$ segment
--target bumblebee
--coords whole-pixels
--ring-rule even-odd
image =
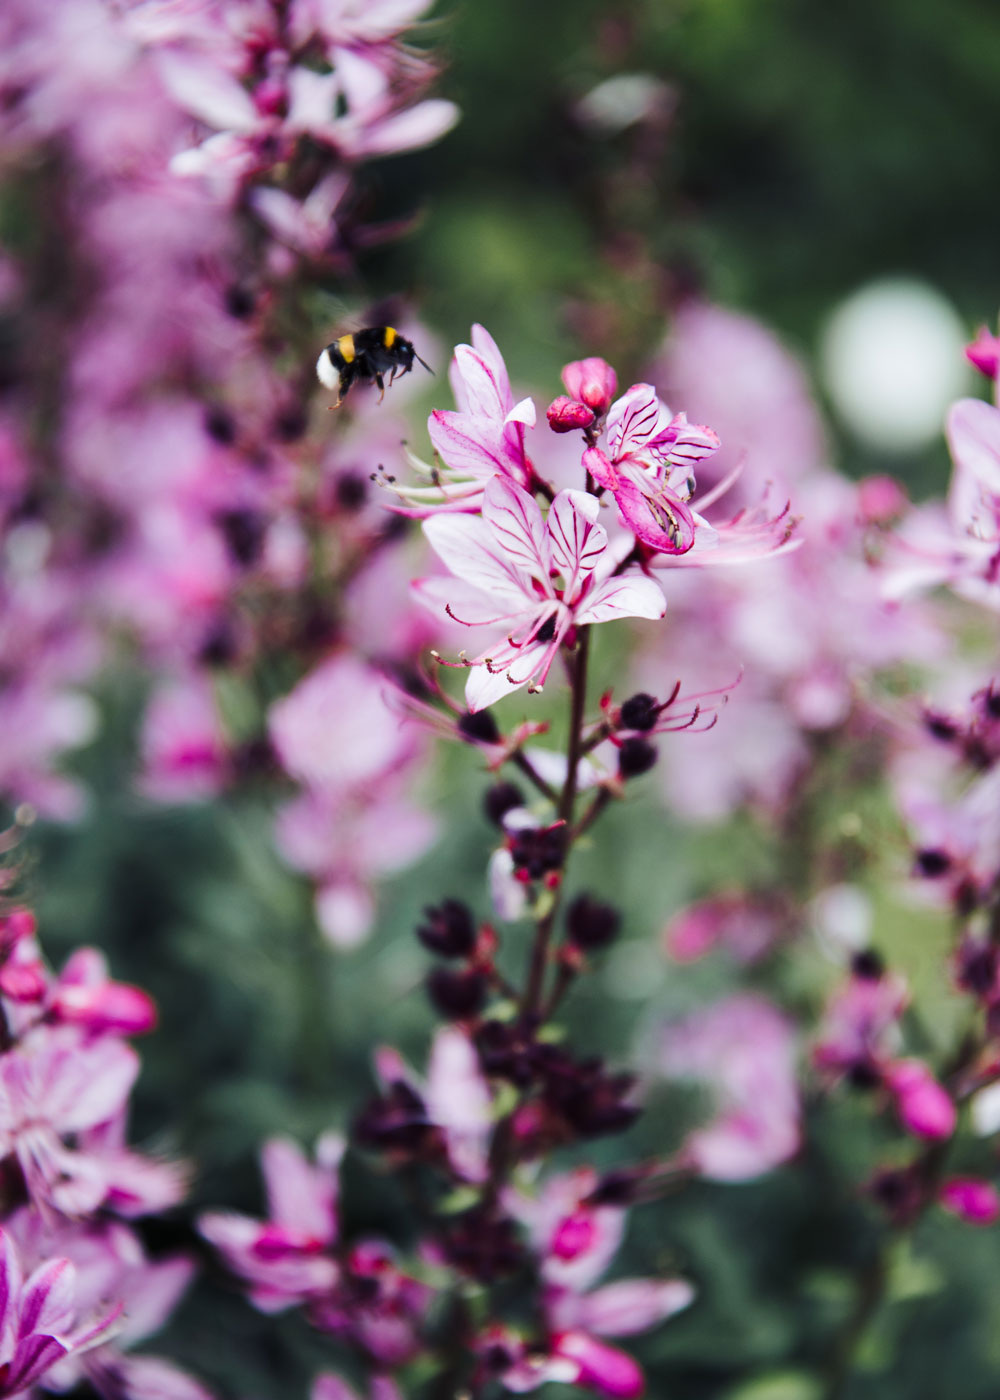
[[[339,407],[354,382],[376,384],[380,392],[380,403],[386,387],[384,376],[388,375],[390,385],[397,376],[411,371],[415,360],[431,373],[431,369],[416,352],[412,343],[403,337],[392,326],[378,326],[343,335],[326,347],[319,356],[316,367],[317,376],[325,388],[338,391],[338,400],[331,408]]]

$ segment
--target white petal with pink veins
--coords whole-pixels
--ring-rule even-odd
[[[566,598],[572,600],[576,598],[583,580],[596,568],[608,545],[607,533],[597,520],[600,507],[597,498],[587,493],[571,490],[560,491],[551,507],[547,519],[547,526],[552,562],[564,577]]]
[[[497,612],[521,611],[534,597],[534,593],[525,577],[517,566],[519,560],[507,555],[483,519],[463,515],[434,517],[423,522],[423,530],[432,547],[452,574],[470,584],[497,595]]]
[[[484,494],[482,517],[504,554],[549,588],[550,551],[541,512],[533,496],[514,483],[502,477],[496,477],[487,484]],[[529,596],[534,596],[533,590],[528,589]]]
[[[576,621],[580,624],[597,623],[614,620],[621,617],[635,617],[651,619],[663,618],[667,606],[665,597],[659,587],[653,580],[643,577],[610,578],[598,587],[588,601],[576,614]]]

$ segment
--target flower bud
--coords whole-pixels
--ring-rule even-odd
[[[903,1060],[892,1065],[886,1075],[886,1082],[896,1101],[896,1110],[905,1129],[918,1137],[935,1140],[949,1137],[954,1130],[957,1119],[957,1111],[951,1098],[926,1066],[918,1060]]]
[[[620,717],[622,726],[627,729],[646,732],[652,729],[655,725],[660,713],[660,704],[656,698],[644,692],[639,692],[625,701],[620,708]]]
[[[477,1015],[485,1005],[488,989],[487,980],[481,973],[468,969],[456,970],[437,966],[428,976],[426,984],[429,998],[437,1011],[447,1019],[465,1019]]]
[[[555,1335],[552,1344],[553,1355],[572,1360],[579,1368],[577,1383],[607,1397],[616,1397],[620,1400],[631,1400],[642,1395],[645,1387],[643,1374],[639,1366],[630,1355],[582,1331],[567,1331]]]
[[[992,1224],[1000,1217],[1000,1196],[992,1184],[984,1180],[973,1178],[953,1178],[943,1184],[939,1202],[947,1209],[970,1223],[983,1225]]]
[[[561,869],[566,855],[566,830],[564,822],[545,828],[527,828],[513,833],[510,838],[510,850],[516,874],[528,880],[539,880],[549,872]]]
[[[0,992],[12,1001],[19,1003],[31,1003],[40,1001],[45,994],[46,980],[44,968],[38,959],[16,960],[7,961],[0,969]]]
[[[155,1003],[144,991],[128,984],[107,981],[101,984],[88,985],[78,984],[62,985],[57,988],[50,1003],[50,1014],[59,1022],[83,1026],[94,1033],[115,1032],[126,1035],[139,1034],[150,1031],[156,1025],[157,1015]]]
[[[566,930],[568,938],[579,948],[588,950],[606,947],[617,937],[621,924],[621,914],[612,906],[585,893],[576,897],[569,906],[566,917]]]
[[[595,418],[593,410],[583,403],[565,396],[559,396],[547,408],[547,417],[550,428],[555,432],[562,434],[585,429],[593,425]]]
[[[880,954],[876,950],[868,948],[857,952],[851,960],[851,971],[854,976],[864,981],[877,981],[885,974],[885,964]]]
[[[600,417],[607,412],[617,387],[617,377],[614,369],[598,356],[566,364],[562,372],[562,380],[571,398],[583,403]]]
[[[1000,337],[992,335],[986,327],[982,325],[977,332],[976,339],[966,347],[964,352],[967,360],[987,377],[996,379],[1000,370]]]
[[[445,957],[464,957],[471,954],[475,946],[476,930],[472,913],[464,903],[453,899],[447,899],[438,906],[428,906],[424,911],[424,921],[416,928],[417,937],[430,951]]]
[[[520,788],[513,782],[501,782],[490,787],[485,794],[483,802],[484,810],[488,819],[497,826],[502,826],[504,817],[511,811],[524,805],[524,796]]]
[[[467,711],[460,716],[457,726],[459,734],[469,742],[494,743],[498,742],[500,738],[500,733],[495,719],[489,710],[482,710],[474,713]]]
[[[636,737],[627,739],[620,745],[618,767],[619,775],[626,780],[646,773],[656,764],[658,756],[656,748],[645,739]]]

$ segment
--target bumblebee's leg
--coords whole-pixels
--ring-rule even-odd
[[[384,380],[381,372],[376,371],[374,375],[374,379],[379,389],[379,403],[381,404],[384,398],[385,388]]]
[[[337,403],[329,406],[331,411],[340,407],[356,377],[356,364],[352,362],[344,366],[340,372]]]

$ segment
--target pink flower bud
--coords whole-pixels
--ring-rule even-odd
[[[556,1335],[553,1340],[553,1355],[573,1361],[579,1368],[577,1383],[595,1390],[603,1395],[630,1400],[641,1395],[644,1389],[643,1373],[633,1358],[624,1352],[609,1346],[584,1332],[568,1331]]]
[[[59,1021],[83,1026],[93,1032],[116,1032],[124,1034],[139,1034],[151,1030],[156,1024],[157,1014],[155,1004],[149,996],[138,988],[124,983],[104,982],[92,985],[72,984],[59,986],[53,996],[50,1009],[54,1018]]]
[[[580,1210],[562,1220],[557,1227],[550,1244],[551,1253],[557,1258],[564,1261],[572,1260],[591,1249],[595,1243],[597,1236],[597,1226],[591,1212]]]
[[[590,427],[595,422],[595,414],[586,404],[564,396],[559,396],[547,408],[547,419],[552,430],[557,433],[565,433]]]
[[[46,982],[44,968],[38,960],[33,959],[26,961],[10,961],[0,969],[0,991],[11,1000],[20,1003],[38,1002],[43,997],[46,989]]]
[[[986,327],[982,326],[978,330],[975,340],[965,347],[965,356],[970,363],[988,377],[996,379],[1000,370],[1000,338],[990,333]]]
[[[954,1130],[957,1118],[956,1108],[951,1098],[925,1065],[917,1060],[902,1060],[889,1067],[885,1081],[896,1100],[896,1109],[903,1126],[915,1136],[931,1139],[947,1138]]]
[[[940,1196],[940,1202],[944,1207],[968,1222],[981,1225],[993,1224],[1000,1215],[1000,1195],[991,1183],[977,1178],[952,1178],[944,1183]]]
[[[36,920],[32,912],[26,909],[16,909],[0,919],[0,952],[7,953],[21,941],[34,935],[36,928]]]
[[[885,524],[901,516],[908,503],[908,499],[905,491],[898,481],[887,475],[878,475],[865,478],[858,483],[858,503],[860,519],[866,523]]]
[[[591,357],[586,359],[568,364],[563,368],[562,379],[569,395],[593,410],[596,415],[601,416],[607,411],[617,388],[617,377],[614,369],[599,357]]]

